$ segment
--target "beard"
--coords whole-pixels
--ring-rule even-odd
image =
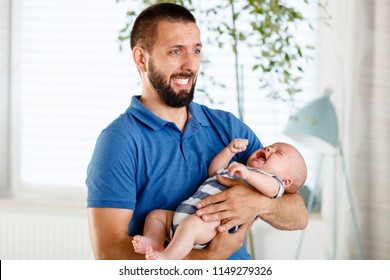
[[[165,81],[167,80],[163,73],[157,70],[152,61],[150,61],[148,67],[149,65],[148,77],[152,85],[160,97],[164,102],[168,106],[176,108],[180,108],[189,105],[192,101],[194,97],[194,92],[196,83],[196,79],[189,90],[180,90],[176,93],[168,81],[168,85]],[[177,78],[194,78],[194,72],[188,72],[186,73],[181,73],[172,75],[170,79]]]

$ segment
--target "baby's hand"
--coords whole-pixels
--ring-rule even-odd
[[[246,150],[248,144],[248,140],[246,139],[236,138],[229,143],[228,147],[231,152],[235,154]]]
[[[244,180],[245,180],[248,178],[250,170],[249,172],[249,170],[246,166],[240,163],[234,162],[233,162],[229,165],[228,170],[231,176],[233,176],[235,175]]]

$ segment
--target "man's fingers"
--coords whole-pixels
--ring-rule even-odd
[[[218,204],[213,204],[204,208],[198,209],[195,213],[197,216],[202,218],[202,220],[207,222],[210,221],[220,221],[228,217],[232,214],[226,209],[222,208],[222,205]]]
[[[218,231],[220,232],[224,232],[229,230],[234,227],[238,225],[238,223],[237,219],[231,218],[227,218],[229,219],[225,219],[217,228]]]
[[[237,225],[235,221],[235,219],[232,219],[223,224],[222,224],[217,228],[218,232],[226,232],[232,228]],[[250,229],[254,222],[254,220],[250,221],[252,222],[245,223],[239,226],[239,228],[235,233],[241,232],[244,234],[246,234],[249,229]]]
[[[200,209],[207,207],[210,205],[217,204],[222,202],[226,200],[226,193],[224,190],[223,192],[207,197],[199,202],[198,202],[196,206],[199,210]],[[237,185],[237,180],[239,179],[233,179],[222,176],[218,174],[217,175],[217,179],[219,183],[227,187],[231,187]],[[212,210],[221,211],[226,209],[215,209],[213,208]],[[211,209],[212,208],[208,209],[207,213],[211,213]]]
[[[223,192],[222,192],[215,195],[209,196],[197,203],[196,207],[199,209],[204,209],[202,208],[208,207],[208,213],[210,213],[210,211],[216,211],[217,209],[217,204],[225,200]]]
[[[222,224],[218,226],[217,229],[218,232],[225,232],[229,230],[235,226],[236,226],[236,225],[233,220],[229,220],[231,221],[227,221],[224,223],[220,223]]]
[[[206,222],[215,221],[220,221],[226,218],[227,214],[224,213],[226,212],[218,212],[214,214],[205,214],[199,215],[197,212],[197,216],[201,217],[202,220]],[[198,210],[201,211],[203,210]]]
[[[224,191],[217,194],[209,196],[198,202],[196,206],[198,209],[202,209],[203,208],[208,207],[207,212],[208,213],[212,213],[212,211],[221,211],[226,209],[220,209],[217,204],[223,202],[227,199],[226,192]],[[225,177],[218,175],[217,175],[217,179],[219,177],[223,179],[221,179],[222,181]],[[216,207],[210,208],[208,208],[212,206],[212,205]],[[225,178],[228,179],[230,178]]]

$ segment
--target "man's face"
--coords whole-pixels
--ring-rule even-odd
[[[187,105],[193,100],[196,80],[193,81],[191,88],[187,89],[177,89],[176,91],[170,82],[166,82],[167,78],[162,72],[157,69],[152,60],[150,60],[149,63],[148,77],[152,85],[165,104],[171,107],[179,108]],[[192,73],[178,73],[180,74],[175,74],[170,77],[170,80],[174,79],[178,79],[186,83],[187,79],[192,79],[195,75]]]
[[[150,58],[148,62],[147,71],[148,78],[151,84],[161,98],[168,106],[178,108],[188,105],[193,99],[196,82],[200,65],[201,49],[200,36],[199,31],[195,23],[176,23],[164,21],[158,24],[158,37],[152,49]]]

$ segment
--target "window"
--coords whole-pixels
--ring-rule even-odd
[[[86,171],[97,136],[104,127],[128,107],[132,95],[140,94],[139,76],[133,64],[129,45],[123,45],[124,49],[120,53],[117,38],[118,32],[126,22],[125,13],[127,3],[115,3],[115,1],[95,0],[78,1],[74,0],[18,0],[13,10],[13,22],[17,23],[13,30],[12,60],[18,65],[13,69],[12,87],[13,119],[13,147],[14,169],[13,178],[18,188],[33,190],[66,188],[72,190],[84,188]],[[251,64],[246,55],[241,55],[245,97],[245,120],[254,130],[265,145],[278,140],[293,142],[283,136],[283,130],[292,108],[281,103],[270,100],[257,86],[257,76],[251,72]],[[228,50],[221,50],[205,44],[204,52],[212,62],[207,69],[209,75],[216,76],[217,80],[226,84],[226,89],[207,87],[216,102],[213,106],[237,113],[234,80],[233,60],[226,59],[233,56]],[[315,97],[317,90],[316,62],[308,66],[301,96],[303,102]],[[302,35],[302,39],[309,40],[311,44],[316,45],[317,32],[309,32]],[[196,101],[207,104],[208,100],[198,93]],[[314,4],[308,12],[312,15],[316,15]],[[307,155],[307,160],[311,160],[311,155]]]
[[[16,179],[21,188],[83,188],[87,166],[98,134],[109,122],[127,107],[132,94],[139,93],[137,88],[138,76],[131,62],[131,57],[128,51],[120,52],[116,39],[118,31],[124,21],[124,15],[120,5],[116,5],[115,1],[94,0],[87,1],[65,0],[52,1],[36,0],[31,1],[21,0],[18,9],[14,14],[18,20],[16,45],[13,49],[18,66],[14,74],[18,82],[13,85],[13,101],[18,107],[13,116],[17,118],[16,138],[17,142],[16,168],[19,172]]]

